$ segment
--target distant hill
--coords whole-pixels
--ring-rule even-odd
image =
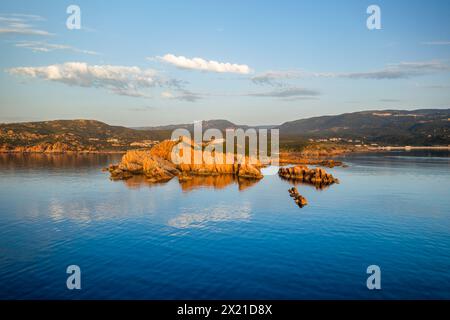
[[[359,139],[369,142],[373,142],[396,145],[446,145],[450,144],[450,109],[420,109],[411,111],[405,110],[377,110],[349,113],[333,116],[324,116],[287,122],[277,127],[280,131],[280,135],[285,138],[290,137],[315,138],[336,138]]]
[[[295,144],[300,140],[338,138],[350,140],[358,140],[366,142],[393,145],[450,145],[450,109],[420,109],[418,110],[375,110],[349,113],[338,115],[316,117],[286,122],[278,126],[258,126],[238,125],[226,120],[210,120],[202,122],[203,131],[209,128],[216,128],[222,131],[228,128],[240,128],[244,129],[253,128],[279,128],[281,141],[289,141]],[[193,131],[193,123],[152,127],[135,128],[140,130],[159,131],[171,131],[177,128],[183,128]]]
[[[324,116],[287,122],[277,126],[253,126],[253,128],[278,128],[280,132],[280,148],[304,147],[311,138],[316,142],[325,139],[336,141],[342,140],[346,143],[376,143],[380,145],[409,145],[413,146],[450,145],[450,109],[421,109],[412,111],[402,110],[377,110],[349,113],[332,116]],[[102,122],[93,120],[57,120],[52,121],[0,124],[0,151],[62,152],[67,151],[122,151],[130,149],[151,146],[154,142],[170,138],[172,131],[177,128],[183,128],[193,131],[193,124],[187,124],[140,128],[128,128],[120,126],[111,126]],[[241,126],[226,120],[211,120],[202,122],[203,130],[214,128],[223,131],[228,128],[238,128],[249,129],[247,125]]]
[[[227,120],[210,120],[206,121],[202,121],[202,126],[203,130],[205,130],[211,128],[215,128],[220,130],[224,130],[228,128],[237,128],[238,126],[231,122]],[[178,124],[161,126],[149,127],[140,127],[134,128],[132,129],[143,130],[157,131],[162,130],[168,130],[172,131],[179,128],[186,129],[190,130],[188,131],[193,131],[194,126],[193,122],[188,124]]]
[[[148,145],[154,140],[163,140],[170,136],[170,132],[158,130],[149,131],[141,130],[136,130],[119,126],[111,126],[102,122],[93,120],[56,120],[54,121],[32,122],[20,123],[0,124],[0,146],[2,150],[45,151],[116,151],[125,150],[141,146]]]
[[[224,132],[227,129],[235,129],[240,128],[244,129],[253,128],[268,128],[277,127],[274,125],[251,126],[245,125],[238,125],[231,122],[227,120],[218,119],[216,120],[210,120],[202,121],[202,130],[206,130],[210,128],[214,128]],[[191,131],[194,129],[194,123],[188,124],[178,124],[161,126],[149,127],[138,127],[133,129],[142,130],[151,130],[151,131],[155,130],[159,131],[162,130],[168,130],[172,131],[178,128],[182,128]]]

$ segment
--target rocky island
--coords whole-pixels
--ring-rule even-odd
[[[287,168],[280,168],[278,172],[279,176],[286,179],[315,185],[318,189],[335,183],[339,183],[339,180],[331,175],[321,168],[317,168],[311,169],[306,166],[301,165]]]
[[[241,163],[228,164],[223,161],[216,161],[216,159],[225,159],[226,155],[221,153],[213,155],[209,161],[198,164],[194,164],[194,152],[191,152],[191,161],[187,163],[175,164],[171,158],[171,153],[174,147],[181,143],[188,144],[188,147],[194,150],[194,142],[183,139],[177,140],[166,140],[154,146],[149,150],[130,150],[123,156],[121,162],[116,165],[112,165],[107,169],[110,173],[113,180],[125,180],[137,175],[146,177],[147,181],[152,183],[168,181],[177,176],[181,182],[187,181],[194,176],[208,176],[226,174],[233,175],[239,178],[250,179],[259,179],[264,178],[260,170],[262,166],[259,161],[251,161],[248,157]]]
[[[263,166],[260,162],[247,157],[243,163],[228,164],[223,161],[215,161],[223,159],[228,155],[221,153],[211,154],[211,159],[205,158],[198,164],[193,164],[194,151],[197,146],[192,140],[183,137],[177,140],[165,140],[149,149],[131,150],[124,154],[119,164],[111,164],[106,170],[110,172],[111,180],[122,180],[131,181],[135,179],[144,180],[148,183],[157,183],[166,182],[177,177],[183,188],[189,190],[199,184],[204,184],[216,186],[225,186],[234,181],[238,182],[241,190],[263,178],[261,171]],[[323,169],[318,167],[313,169],[303,165],[280,168],[278,172],[280,177],[295,182],[301,182],[314,185],[319,188],[340,182]],[[191,151],[191,161],[179,163],[175,163],[172,159],[172,153],[175,148],[180,147],[180,143]],[[296,187],[292,187],[288,192],[298,206],[302,208],[308,204],[307,200],[298,191]],[[181,147],[177,150],[186,150]],[[201,148],[207,146],[206,142]],[[210,181],[204,180],[217,178]],[[222,177],[221,181],[216,180]],[[203,181],[195,181],[201,179]]]

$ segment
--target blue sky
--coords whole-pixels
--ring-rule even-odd
[[[0,2],[0,122],[11,122],[85,118],[100,120],[111,124],[137,126],[191,122],[195,120],[227,119],[240,124],[275,124],[306,117],[373,109],[449,108],[450,101],[450,1],[210,1],[4,1]],[[381,30],[369,30],[366,26],[367,6],[377,4],[381,10]],[[81,30],[68,30],[66,8],[73,3],[81,8]]]

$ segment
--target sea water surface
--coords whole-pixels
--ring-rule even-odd
[[[344,160],[350,167],[327,169],[342,182],[322,190],[306,185],[296,186],[310,203],[300,210],[289,196],[288,189],[293,185],[275,175],[266,175],[260,182],[238,181],[231,176],[200,178],[180,184],[176,178],[165,184],[150,185],[140,179],[113,182],[101,168],[120,160],[120,155],[54,155],[36,154],[22,155],[0,154],[0,299],[347,299],[450,299],[450,160],[448,152],[391,152],[376,154],[347,156]],[[81,290],[68,290],[66,286],[66,267],[77,264],[81,269]],[[381,290],[367,290],[368,265],[378,265],[381,269]]]

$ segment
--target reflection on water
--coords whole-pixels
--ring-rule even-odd
[[[96,167],[101,163],[108,163],[121,159],[122,155],[118,153],[114,154],[62,154],[40,153],[0,153],[0,168],[11,170],[24,168],[25,169],[41,169],[45,168],[55,170],[55,169],[74,168],[92,168]]]
[[[249,220],[251,216],[251,208],[249,203],[245,203],[244,205],[239,206],[227,205],[215,206],[208,208],[204,208],[194,212],[184,212],[180,215],[168,221],[168,225],[177,228],[199,228],[204,227],[207,223],[212,222],[240,221]]]
[[[208,176],[192,176],[192,178],[188,180],[180,182],[183,191],[187,192],[204,187],[207,187],[217,189],[222,189],[227,187],[232,184],[237,184],[240,192],[254,185],[261,180],[255,179],[240,178],[230,174],[226,175]]]
[[[371,155],[356,155],[344,158],[349,168],[326,169],[343,182],[319,193],[312,185],[301,187],[300,192],[310,203],[300,211],[287,192],[292,183],[269,173],[260,181],[238,179],[230,175],[210,177],[198,176],[180,183],[177,178],[163,184],[149,184],[141,177],[115,182],[109,181],[109,174],[100,170],[119,160],[122,155],[0,155],[0,298],[65,299],[339,299],[346,298],[379,299],[450,298],[450,210],[450,158],[411,154],[392,153]],[[83,290],[71,293],[65,288],[66,276],[65,269],[70,263],[79,265],[84,275]],[[381,265],[383,290],[376,292],[368,291],[366,285],[366,267],[371,264]]]
[[[413,150],[411,151],[394,151],[388,152],[364,153],[349,154],[336,157],[336,159],[343,161],[347,163],[355,162],[359,165],[363,164],[368,165],[376,165],[380,167],[407,168],[413,167],[418,168],[428,167],[432,165],[450,167],[450,150],[433,150],[435,151],[427,150]]]
[[[127,186],[128,188],[133,189],[139,189],[145,187],[155,187],[162,186],[168,183],[168,181],[159,182],[155,183],[153,182],[149,182],[147,178],[143,175],[135,175],[130,178],[125,180],[110,180],[114,183],[123,184]]]
[[[313,184],[304,182],[298,179],[289,178],[280,176],[279,178],[284,181],[288,182],[292,185],[297,187],[298,186],[313,187],[317,190],[325,190],[332,186],[333,186],[333,184],[329,184],[317,183]]]
[[[239,191],[243,191],[259,182],[261,180],[255,179],[240,178],[231,174],[222,174],[220,175],[213,175],[209,176],[199,175],[195,175],[191,176],[187,179],[182,179],[179,183],[183,191],[187,192],[203,188],[211,188],[219,190],[234,184],[238,186]],[[117,183],[124,183],[128,187],[132,189],[136,189],[144,187],[153,187],[163,185],[169,182],[154,183],[149,182],[145,176],[141,175],[137,175],[125,180],[118,180]],[[172,180],[178,180],[176,177]]]

